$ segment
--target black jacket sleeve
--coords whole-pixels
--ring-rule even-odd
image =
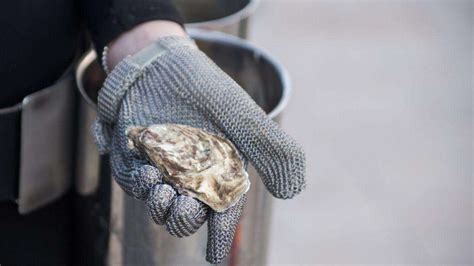
[[[183,26],[183,20],[171,2],[171,0],[79,0],[82,15],[85,19],[94,44],[97,52],[101,54],[104,46],[124,32],[143,22],[154,20],[168,20],[176,22]]]

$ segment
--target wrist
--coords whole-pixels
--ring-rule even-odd
[[[103,63],[111,70],[123,59],[129,55],[133,55],[161,37],[170,36],[188,36],[180,24],[170,21],[151,21],[149,22],[143,23],[122,34],[108,45],[107,55]]]

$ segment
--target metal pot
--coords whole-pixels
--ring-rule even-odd
[[[250,16],[255,10],[258,5],[259,0],[173,0],[173,2],[184,18],[187,28],[196,28],[215,31],[219,31],[234,35],[243,38],[247,37],[248,20]]]
[[[126,195],[111,179],[108,167],[108,158],[99,156],[89,131],[96,114],[95,101],[102,82],[105,77],[97,61],[95,52],[91,51],[85,55],[78,67],[76,77],[81,98],[80,103],[80,116],[77,170],[77,191],[81,196],[77,222],[86,229],[79,228],[83,248],[78,259],[88,264],[103,260],[114,265],[164,265],[205,264],[205,253],[207,237],[207,229],[204,225],[195,235],[182,239],[170,236],[163,227],[157,225],[147,216],[143,202],[134,199]],[[245,41],[222,33],[197,31],[191,31],[191,35],[197,42],[200,48],[245,89],[249,94],[268,114],[272,119],[279,121],[282,112],[289,98],[290,88],[288,76],[282,66],[269,55]],[[248,195],[248,201],[236,233],[231,253],[222,264],[235,265],[261,265],[265,263],[272,199],[254,169],[249,169],[252,185]]]

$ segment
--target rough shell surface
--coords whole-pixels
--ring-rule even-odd
[[[130,148],[138,150],[153,165],[163,172],[165,182],[172,185],[180,194],[187,195],[198,199],[206,204],[216,211],[221,212],[227,209],[237,202],[243,194],[249,190],[250,182],[242,161],[234,145],[228,140],[200,129],[182,125],[172,124],[164,124],[160,125],[153,125],[145,127],[135,126],[128,128],[127,135],[130,142]]]

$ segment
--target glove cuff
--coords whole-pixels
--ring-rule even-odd
[[[167,36],[159,39],[132,56],[128,56],[119,63],[107,77],[98,95],[98,110],[99,116],[103,122],[110,124],[114,124],[117,118],[123,97],[131,86],[151,63],[161,56],[176,48],[188,47],[187,48],[197,49],[196,45],[192,39],[188,37],[174,36]]]

